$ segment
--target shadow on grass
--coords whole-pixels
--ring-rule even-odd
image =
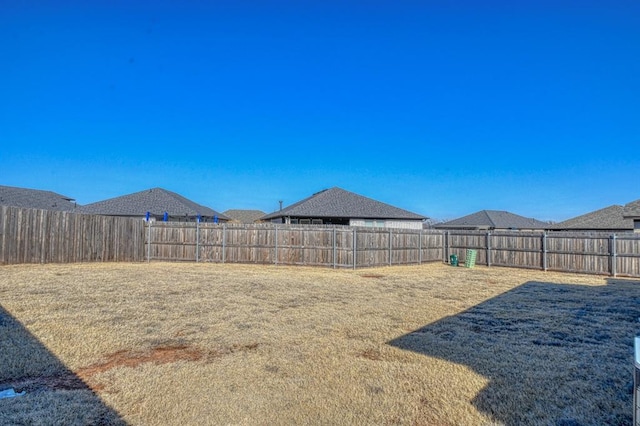
[[[537,282],[527,282],[517,288],[453,316],[444,318],[389,342],[392,346],[465,365],[490,380],[488,384],[471,402],[481,412],[506,425],[631,425],[633,394],[633,337],[640,333],[640,281],[609,279],[608,285],[600,287]]]
[[[0,399],[0,424],[35,424],[96,425],[122,425],[126,424],[118,414],[104,403],[82,380],[70,370],[16,319],[0,305],[0,391],[12,388],[17,392],[25,391],[24,395],[11,398]]]

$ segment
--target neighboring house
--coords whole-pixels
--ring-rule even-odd
[[[79,207],[76,211],[80,213],[113,216],[135,217],[146,218],[148,212],[150,220],[193,222],[199,219],[203,222],[225,222],[229,220],[227,216],[219,213],[210,208],[196,203],[176,193],[160,188],[154,188],[122,196],[113,198]]]
[[[60,211],[72,211],[76,208],[76,204],[72,198],[49,191],[22,188],[7,186],[0,186],[0,205],[24,208],[29,208]]]
[[[623,213],[624,207],[619,205],[613,205],[608,207],[601,209],[575,217],[549,226],[548,229],[554,231],[580,231],[609,232],[628,232],[633,230],[633,220],[624,218]]]
[[[448,230],[515,230],[540,231],[547,228],[549,224],[538,220],[517,215],[506,211],[487,210],[483,210],[478,212],[456,219],[434,225],[434,228]]]
[[[309,197],[280,210],[264,216],[260,220],[276,223],[299,224],[325,224],[359,226],[364,226],[415,229],[422,229],[422,224],[426,217],[347,191],[337,187],[318,192]]]
[[[262,211],[258,210],[250,210],[234,209],[230,209],[222,213],[226,216],[229,217],[231,222],[237,223],[248,224],[259,222],[260,220],[266,213]]]
[[[628,220],[633,220],[633,230],[636,232],[640,232],[640,200],[636,200],[625,205],[623,212],[623,217]]]

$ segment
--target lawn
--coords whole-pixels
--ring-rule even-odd
[[[23,396],[0,400],[0,424],[267,425],[313,424],[334,425],[597,425],[632,424],[633,338],[640,333],[640,281],[502,268],[458,268],[435,264],[355,270],[250,265],[174,263],[129,264],[97,264],[0,266],[0,388],[27,392]]]

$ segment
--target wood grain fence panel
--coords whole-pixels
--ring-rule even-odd
[[[640,234],[618,236],[615,240],[615,256],[616,271],[618,275],[636,277],[640,276]]]
[[[345,268],[352,267],[354,262],[353,257],[353,236],[354,234],[352,229],[337,228],[336,230],[335,251],[336,259],[335,266],[339,268]]]
[[[444,237],[444,233],[440,231],[424,231],[421,235],[421,244],[422,260],[423,262],[442,261],[445,257],[444,250],[445,244]]]
[[[609,275],[609,260],[608,256],[597,255],[593,255],[582,253],[552,253],[548,255],[548,269],[551,270],[580,273],[603,274]]]
[[[489,253],[489,264],[495,266],[509,266],[525,268],[541,268],[542,262],[542,233],[510,232],[497,232],[488,234],[488,247],[485,247],[484,251]],[[486,260],[480,263],[486,264]]]
[[[2,206],[0,210],[0,230],[1,234],[0,263],[5,264],[34,263],[63,263],[112,260],[113,261],[142,261],[143,235],[144,225],[140,219],[82,215],[66,212],[30,209]]]
[[[399,232],[392,232],[391,237],[391,259],[390,263],[399,265],[408,264],[416,264],[421,262],[420,251],[420,240],[421,236],[419,232],[412,232],[403,231]]]
[[[303,263],[307,265],[318,266],[332,266],[333,258],[333,234],[332,229],[322,228],[317,229],[309,229],[304,232],[302,241],[303,241],[304,252]]]
[[[0,206],[0,264],[3,263],[6,258],[6,246],[9,240],[8,237],[8,206]]]
[[[368,267],[389,265],[389,257],[388,259],[390,241],[388,232],[363,228],[356,230],[356,267]]]

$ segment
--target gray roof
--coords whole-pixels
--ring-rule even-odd
[[[337,187],[333,187],[319,192],[309,197],[291,205],[262,217],[265,220],[286,216],[295,217],[334,218],[390,219],[409,220],[424,220],[426,217],[353,193]]]
[[[548,228],[549,224],[532,218],[528,218],[505,211],[487,210],[483,210],[457,219],[446,222],[437,224],[433,227],[441,229],[525,229],[529,230],[538,229],[543,229]]]
[[[636,200],[627,204],[624,206],[623,215],[626,218],[633,218],[640,219],[640,200]]]
[[[232,220],[237,221],[241,223],[253,223],[257,221],[265,215],[266,213],[262,211],[258,210],[231,209],[222,213],[227,216]]]
[[[619,205],[614,205],[572,218],[552,225],[547,229],[559,230],[633,230],[633,220],[629,219],[624,219],[623,214],[624,207]]]
[[[227,216],[223,215],[208,207],[196,203],[176,193],[160,188],[155,188],[117,197],[86,205],[77,209],[78,213],[118,216],[145,216],[148,211],[155,216],[161,216],[166,212],[171,216],[178,217],[185,216],[194,217],[198,215],[209,217],[218,216],[219,219],[228,220]]]
[[[7,186],[0,186],[0,205],[11,206],[15,207],[40,209],[60,211],[72,211],[76,206],[74,199],[51,191],[39,190]]]

